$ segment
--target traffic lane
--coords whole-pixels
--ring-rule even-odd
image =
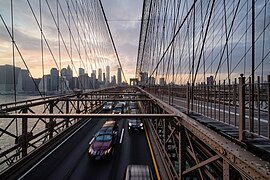
[[[132,164],[146,164],[150,166],[155,175],[154,168],[149,150],[144,130],[142,131],[128,131],[128,126],[126,120],[122,119],[117,120],[119,127],[119,131],[118,136],[117,143],[115,147],[113,155],[109,158],[102,161],[95,161],[88,158],[87,151],[84,156],[79,163],[75,165],[75,169],[71,175],[67,178],[72,180],[83,179],[94,179],[101,180],[108,179],[112,180],[123,179],[127,165]],[[121,133],[124,128],[122,142],[121,139]]]
[[[143,130],[128,130],[128,124],[126,118],[124,121],[123,119],[125,131],[123,140],[120,152],[121,154],[120,158],[118,161],[118,172],[114,179],[123,179],[127,165],[134,164],[141,164],[148,165],[150,166],[154,176],[155,174],[154,167],[153,163],[149,149],[148,143],[146,138],[145,131]]]
[[[113,155],[110,157],[97,161],[89,158],[88,155],[88,150],[89,144],[87,143],[84,144],[84,149],[87,149],[86,150],[81,161],[75,164],[74,165],[74,171],[67,177],[65,177],[72,180],[83,179],[95,179],[99,180],[108,179],[113,179],[116,175],[118,173],[117,168],[119,163],[118,162],[119,157],[121,154],[121,147],[120,149],[121,144],[119,143],[121,134],[121,131],[123,127],[123,120],[119,119],[120,120],[113,119],[116,120],[119,127],[118,135],[114,149]]]
[[[85,150],[84,145],[86,143],[88,144],[91,139],[94,135],[101,127],[105,120],[103,119],[97,119],[95,118],[90,120],[85,124],[83,128],[82,128],[72,136],[64,143],[55,150],[51,155],[46,158],[39,164],[27,174],[22,178],[25,179],[62,179],[66,177],[71,173],[74,168],[74,163],[80,161],[83,154],[82,149]]]

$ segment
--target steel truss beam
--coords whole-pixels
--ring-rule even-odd
[[[233,175],[231,171],[240,173],[235,175],[239,178],[256,179],[269,179],[270,175],[270,164],[249,152],[238,144],[236,144],[217,133],[181,112],[165,103],[152,95],[141,89],[140,90],[147,94],[149,98],[153,100],[154,104],[150,105],[151,102],[147,101],[141,103],[141,106],[147,107],[145,113],[159,112],[162,111],[169,114],[175,114],[178,116],[174,118],[165,118],[168,126],[161,126],[166,122],[162,122],[158,119],[149,121],[152,125],[148,128],[153,128],[160,140],[156,141],[160,144],[161,149],[163,149],[162,154],[165,151],[171,162],[165,163],[170,166],[170,164],[176,164],[171,174],[174,174],[169,178],[178,178],[182,179],[185,177],[193,177],[195,172],[195,177],[200,177],[199,169],[203,172],[203,178],[207,177],[211,179],[216,178],[221,178],[230,179]],[[168,148],[168,144],[169,140],[163,141],[165,137],[173,139],[173,137],[178,140],[176,144],[173,145],[177,153],[178,159],[171,158],[173,154],[171,149]],[[189,165],[189,167],[183,164],[183,158]],[[176,176],[175,172],[176,170],[179,174]],[[190,136],[196,137],[191,140]],[[192,149],[192,143],[193,144],[194,152]],[[202,144],[199,146],[194,144]],[[170,169],[173,167],[169,167],[166,169]],[[194,172],[191,175],[190,172]],[[165,157],[164,154],[161,156]]]
[[[177,115],[175,114],[0,114],[0,118],[150,118],[148,119],[155,118],[170,118],[177,117]]]

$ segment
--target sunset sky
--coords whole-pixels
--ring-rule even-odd
[[[78,68],[82,66],[89,74],[94,69],[102,68],[105,73],[104,67],[108,64],[111,66],[111,75],[116,74],[116,70],[118,66],[109,38],[105,37],[106,32],[100,31],[97,23],[92,25],[100,34],[97,40],[92,32],[86,40],[93,46],[98,43],[102,50],[92,49],[100,56],[94,55],[87,60],[91,63],[85,62],[79,62],[79,54],[76,55],[76,48],[80,49],[82,58],[84,58],[83,44],[76,45],[75,43],[69,47],[70,43],[69,35],[68,28],[64,29],[65,25],[65,18],[68,18],[67,7],[68,2],[72,10],[73,1],[59,1],[67,17],[62,16],[59,5],[59,14],[61,34],[63,36],[65,43],[60,40],[61,54],[59,58],[58,47],[59,43],[58,38],[57,29],[53,22],[52,13],[57,23],[56,1],[49,1],[48,5],[42,0],[42,17],[43,31],[50,48],[48,48],[43,37],[44,70],[44,74],[48,74],[51,68],[55,67],[59,69],[70,65],[74,71],[78,71]],[[140,29],[142,8],[143,0],[102,0],[103,5],[108,21],[123,68],[127,78],[134,77]],[[13,1],[14,36],[18,51],[15,45],[15,65],[24,69],[28,67],[33,77],[41,77],[43,73],[41,59],[41,36],[39,27],[33,15],[33,11],[40,24],[39,1],[34,0],[24,1],[20,0],[18,1]],[[9,33],[12,34],[11,7],[11,1],[0,0],[0,13],[3,19],[0,19],[0,65],[7,64],[13,64],[12,57],[12,41]],[[99,22],[95,18],[97,12],[92,12],[91,21]],[[71,53],[73,59],[74,67],[70,59]],[[75,26],[71,24],[71,29],[75,30]],[[81,29],[82,33],[87,29]],[[74,14],[76,8],[73,8],[73,13]],[[32,12],[30,7],[34,8]],[[51,8],[52,14],[51,14],[49,7]],[[74,42],[77,41],[76,36]],[[96,58],[100,60],[92,60]],[[61,58],[61,64],[59,61]],[[106,40],[101,39],[106,38]]]

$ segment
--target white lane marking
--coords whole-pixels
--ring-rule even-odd
[[[19,178],[18,179],[18,180],[22,179],[28,174],[43,161],[49,156],[57,149],[68,140],[76,133],[87,124],[90,120],[87,120],[84,124],[73,133],[69,136],[61,143],[49,153],[38,162],[33,166],[25,173]]]
[[[93,143],[91,142],[93,142],[95,137],[93,137],[89,143],[89,145]]]
[[[119,142],[121,145],[123,138],[124,132],[124,128],[122,128],[120,139],[120,142]]]

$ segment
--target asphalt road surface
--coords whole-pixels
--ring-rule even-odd
[[[86,121],[84,126],[76,132],[71,135],[67,140],[65,140],[46,156],[26,172],[19,177],[19,179],[34,179],[38,180],[45,179],[72,179],[76,180],[91,179],[96,180],[117,179],[123,179],[126,167],[130,164],[145,164],[150,166],[154,176],[156,174],[154,167],[145,133],[145,131],[129,131],[127,123],[125,119],[116,120],[119,126],[118,137],[113,155],[108,159],[101,161],[96,161],[89,159],[87,152],[88,151],[89,143],[95,134],[102,126],[106,119],[98,119],[96,118]],[[123,138],[120,138],[123,131]]]

